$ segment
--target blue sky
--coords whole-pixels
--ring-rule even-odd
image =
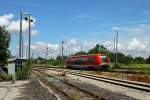
[[[106,41],[106,46],[109,44],[109,48],[112,43],[107,43],[113,40],[114,33],[113,28],[117,28],[119,31],[120,47],[120,51],[136,56],[134,53],[138,46],[142,44],[144,45],[138,49],[143,48],[143,50],[136,51],[139,53],[139,56],[144,56],[148,54],[150,48],[146,46],[148,46],[150,35],[149,31],[150,25],[150,5],[149,7],[150,1],[148,0],[29,0],[31,1],[23,0],[0,0],[0,16],[2,17],[6,15],[12,14],[14,16],[9,20],[14,21],[19,20],[19,15],[20,11],[28,12],[32,14],[33,18],[36,20],[35,24],[32,29],[37,31],[37,34],[32,37],[33,46],[36,42],[41,42],[45,45],[49,44],[54,45],[59,44],[61,40],[65,40],[70,42],[73,40],[76,49],[80,42],[86,42],[86,45],[91,44],[91,45],[87,46],[87,50],[88,49],[93,46],[97,43],[105,44]],[[17,38],[17,34],[13,34],[18,32],[12,32],[12,38],[11,46],[10,48],[12,52],[17,53],[14,47],[18,44]],[[124,45],[128,47],[128,49],[124,48],[123,49]],[[141,41],[146,40],[144,44]],[[26,36],[25,40],[28,38]],[[132,43],[129,42],[134,42]],[[68,45],[69,47],[69,42]]]

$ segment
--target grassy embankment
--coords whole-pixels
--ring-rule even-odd
[[[127,70],[132,73],[132,72],[136,72],[142,74],[150,74],[150,64],[129,64],[127,65],[123,64],[118,64],[118,66],[120,66],[115,69],[120,69]],[[110,71],[113,70],[113,64],[111,64],[111,67],[109,69]]]

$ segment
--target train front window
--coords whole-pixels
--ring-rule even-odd
[[[104,56],[100,56],[100,57],[103,63],[104,62],[108,62],[107,57],[103,55]]]

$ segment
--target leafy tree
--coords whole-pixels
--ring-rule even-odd
[[[114,57],[114,54],[112,52],[108,52],[108,56],[109,56],[111,62],[114,62],[114,58],[113,60]]]
[[[141,64],[145,63],[145,59],[142,57],[135,57],[134,62],[140,64]]]
[[[120,52],[118,54],[118,63],[129,64],[129,63],[133,63],[134,61],[133,57],[131,55],[127,55],[127,56],[124,54]]]
[[[47,60],[47,64],[48,64],[52,65],[55,60],[52,58]]]
[[[37,60],[44,60],[44,58],[40,57],[38,57]]]
[[[0,66],[3,67],[7,64],[7,59],[9,58],[10,52],[8,48],[9,48],[10,38],[10,33],[9,35],[8,31],[6,31],[5,27],[1,27],[0,25]]]
[[[146,57],[146,60],[145,60],[147,64],[150,64],[150,55],[147,59]]]
[[[131,55],[127,55],[125,58],[125,60],[124,64],[127,64],[135,62],[134,61],[133,57]]]
[[[119,52],[117,56],[118,58],[118,63],[125,63],[126,61],[125,62],[126,56],[124,54]]]
[[[64,64],[66,60],[67,56],[63,56],[63,62],[62,60],[62,56],[58,55],[53,63],[53,65],[64,65]]]
[[[99,53],[99,51],[100,45],[98,43],[94,48],[90,49],[88,53],[91,54],[95,54]]]
[[[97,45],[93,48],[89,50],[88,54],[92,54],[103,53],[108,53],[108,52],[107,48],[102,45],[96,44]]]
[[[45,61],[44,58],[40,57],[39,56],[36,60],[36,61],[38,64],[42,64],[46,62]]]
[[[59,54],[56,58],[56,60],[61,61],[62,59],[62,58]]]

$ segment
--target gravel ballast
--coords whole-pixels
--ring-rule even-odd
[[[14,100],[57,100],[57,98],[51,93],[50,92],[47,88],[43,87],[39,81],[35,79],[31,80],[30,81],[30,82],[26,84],[25,83],[22,89],[21,94],[21,95]]]
[[[53,76],[61,79],[64,80],[64,81],[69,83],[75,86],[83,89],[92,93],[93,94],[97,95],[99,98],[106,100],[136,100],[135,98],[131,97],[128,96],[118,92],[113,92],[113,91],[102,88],[90,83],[91,82],[86,81],[88,82],[84,82],[84,79],[80,77],[75,78],[77,77],[75,76],[69,76],[68,74],[64,76],[55,74],[56,75],[52,75]],[[49,72],[51,71],[48,71],[44,72],[50,75],[52,74]],[[93,79],[92,82],[93,84]]]

